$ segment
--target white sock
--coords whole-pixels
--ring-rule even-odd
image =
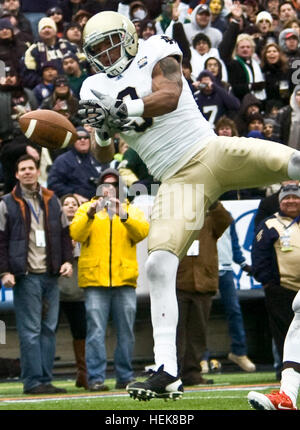
[[[283,392],[290,397],[292,401],[294,406],[296,406],[297,399],[299,387],[300,385],[300,373],[299,373],[292,368],[286,368],[286,369],[282,371],[281,385],[280,392]]]
[[[146,264],[146,269],[147,279],[150,291],[151,309],[151,316],[153,329],[154,351],[156,370],[163,364],[165,371],[173,376],[177,376],[178,372],[177,365],[176,336],[178,317],[178,307],[176,293],[176,277],[179,260],[177,256],[167,251],[154,251],[148,258]]]

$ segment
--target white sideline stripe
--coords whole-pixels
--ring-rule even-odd
[[[29,125],[25,133],[25,136],[29,139],[32,135],[35,129],[35,128],[37,121],[38,120],[32,119],[31,119],[29,123]]]
[[[61,147],[61,148],[65,148],[69,143],[72,136],[72,133],[69,131],[68,130],[64,141]]]
[[[71,397],[73,396],[67,397],[56,397],[40,399],[23,399],[17,400],[17,399],[1,401],[0,404],[11,403],[27,403],[50,402],[57,401],[74,400],[90,400],[102,398],[103,399],[109,398],[126,397],[129,399],[129,395],[127,393],[125,394],[119,394],[105,395],[81,396]]]
[[[263,386],[239,387],[231,387],[225,388],[217,387],[213,389],[202,389],[196,392],[206,392],[211,391],[209,392],[218,391],[261,391],[267,389],[273,389],[277,387],[273,385],[271,386],[265,385],[267,386]],[[191,391],[185,391],[186,393],[189,392],[193,392]]]
[[[27,403],[50,402],[68,401],[83,400],[104,399],[116,399],[122,397],[129,397],[128,393],[124,393],[116,394],[118,393],[109,395],[105,394],[88,396],[83,395],[79,396],[59,397],[59,396],[40,399],[24,399],[0,400],[0,404],[13,403]],[[263,386],[239,387],[221,388],[217,388],[213,390],[208,388],[209,389],[193,390],[186,390],[183,395],[181,402],[185,400],[196,399],[200,397],[196,396],[185,396],[185,394],[200,393],[204,392],[204,393],[216,391],[242,391],[263,390],[273,388],[274,390],[274,386],[267,385]],[[206,396],[202,398],[201,397],[201,401],[207,399],[218,399],[225,398],[222,396]],[[237,396],[226,396],[226,398],[237,398]]]

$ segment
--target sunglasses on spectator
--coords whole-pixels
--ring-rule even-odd
[[[119,183],[117,182],[109,182],[107,183],[103,183],[102,185],[106,187],[110,186],[111,185],[115,187],[115,188],[119,186]]]
[[[291,184],[289,185],[283,186],[281,189],[281,191],[299,191],[299,186],[295,184]]]

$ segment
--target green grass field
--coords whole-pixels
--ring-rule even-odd
[[[252,390],[259,390],[263,392],[268,392],[279,387],[274,377],[274,372],[257,372],[252,374],[240,372],[233,373],[209,375],[215,380],[213,385],[186,387],[183,398],[176,401],[171,400],[167,401],[156,399],[146,402],[131,399],[124,390],[114,390],[115,381],[111,379],[105,381],[111,387],[111,391],[103,393],[93,393],[74,387],[74,380],[55,380],[54,384],[67,390],[67,394],[47,396],[33,396],[23,395],[23,388],[21,382],[0,382],[0,410],[87,410],[110,411],[149,411],[153,410],[170,411],[205,411],[219,410],[226,411],[251,410],[247,400],[247,393]]]

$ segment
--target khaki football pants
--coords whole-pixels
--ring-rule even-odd
[[[218,136],[210,141],[204,148],[173,176],[164,182],[160,187],[153,206],[148,243],[149,252],[156,250],[164,250],[172,252],[181,259],[186,253],[194,239],[198,234],[203,224],[203,218],[210,205],[216,201],[227,190],[251,188],[282,182],[289,179],[287,173],[288,162],[295,149],[286,146],[275,142],[259,139],[239,137],[228,137]]]

